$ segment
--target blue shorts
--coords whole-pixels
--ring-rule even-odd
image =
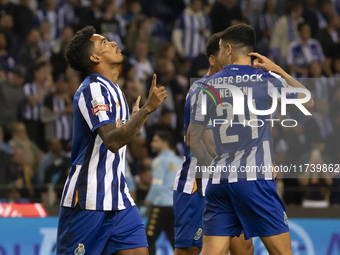
[[[203,216],[203,229],[204,235],[221,236],[239,236],[243,228],[246,240],[250,238],[258,236],[262,237],[275,235],[289,231],[287,214],[283,203],[276,191],[276,185],[274,181],[240,181],[240,182],[221,184],[208,184],[205,195],[205,208]]]
[[[183,192],[174,191],[173,199],[174,203],[173,206],[175,218],[175,248],[189,248],[194,246],[198,247],[202,247],[202,221],[204,206],[204,197],[197,192],[191,194],[187,194]]]
[[[119,250],[123,250],[144,247],[148,247],[144,224],[136,206],[132,206],[124,210],[118,211],[102,211],[82,210],[78,205],[74,208],[60,207],[57,241],[57,255],[85,254],[81,252],[85,249],[86,254],[109,255]]]

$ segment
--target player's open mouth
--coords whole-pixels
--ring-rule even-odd
[[[117,54],[121,53],[121,51],[118,47],[116,52]]]

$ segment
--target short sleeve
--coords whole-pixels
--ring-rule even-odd
[[[193,124],[207,125],[209,121],[208,112],[208,97],[207,95],[201,87],[198,87],[193,95],[191,96],[190,101],[191,110],[190,111],[190,122],[195,123]]]
[[[275,89],[276,88],[278,92],[278,99],[282,98],[280,97],[282,88],[286,88],[291,87],[291,86],[287,84],[286,80],[284,79],[279,75],[272,72],[269,72],[268,89],[268,93],[271,98],[273,94],[273,89]],[[298,97],[298,93],[287,93],[286,98],[293,99],[299,98]]]
[[[81,112],[88,125],[93,133],[97,128],[107,124],[116,122],[116,106],[117,96],[116,94],[112,95],[105,86],[99,83],[92,83],[84,88],[80,95],[78,105]]]

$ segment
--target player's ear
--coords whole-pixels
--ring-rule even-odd
[[[211,65],[213,67],[215,64],[215,56],[211,55],[210,54],[208,61],[209,60],[210,67]]]
[[[91,62],[93,62],[95,64],[99,64],[101,62],[100,58],[96,55],[91,55],[90,58]]]
[[[231,44],[227,44],[226,46],[227,52],[229,55],[231,53],[232,49],[232,48]]]

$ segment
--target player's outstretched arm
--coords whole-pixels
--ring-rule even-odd
[[[147,101],[143,107],[139,109],[140,96],[137,98],[136,103],[133,109],[132,115],[129,121],[125,124],[118,128],[117,128],[115,123],[112,123],[98,127],[97,132],[103,141],[105,145],[111,152],[115,153],[122,147],[132,140],[134,136],[136,136],[147,119],[149,115],[159,107],[163,101],[167,96],[165,88],[163,86],[158,88],[156,86],[156,75],[154,74],[152,83]]]
[[[210,166],[212,159],[203,141],[202,142],[202,137],[204,133],[206,130],[206,125],[202,125],[196,124],[191,122],[189,125],[186,138],[187,143],[186,141],[188,147],[193,154],[198,160],[200,162],[206,166]]]
[[[286,80],[287,83],[292,87],[301,88],[306,89],[303,85],[287,73],[279,66],[274,63],[269,59],[266,57],[261,55],[261,54],[254,52],[247,54],[250,56],[258,57],[254,60],[253,65],[254,68],[262,69],[265,71],[270,71],[275,73],[279,75]],[[307,102],[302,104],[303,106],[307,108],[311,108],[314,106],[314,102],[312,98]],[[305,98],[305,94],[301,93],[298,93],[298,98]]]

